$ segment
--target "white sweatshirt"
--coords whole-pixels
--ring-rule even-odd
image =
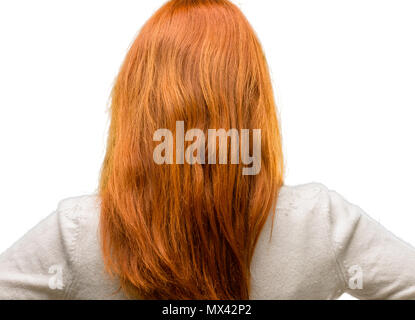
[[[345,292],[362,299],[415,299],[415,249],[390,233],[356,206],[349,203],[336,193],[319,184],[309,184],[293,187],[283,186],[279,194],[272,235],[271,233],[272,213],[261,233],[252,262],[251,299],[335,299]],[[117,290],[119,286],[117,279],[110,279],[104,271],[98,235],[100,205],[96,195],[68,199],[61,202],[56,211],[40,223],[0,256],[0,299],[126,299],[125,295]]]

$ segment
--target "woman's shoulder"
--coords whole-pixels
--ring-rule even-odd
[[[311,207],[309,206],[327,205],[330,199],[330,193],[333,193],[324,185],[317,182],[311,182],[311,183],[296,185],[283,185],[280,189],[277,202],[277,209],[306,209]],[[57,208],[57,212],[72,220],[84,220],[99,221],[100,206],[101,202],[99,196],[96,194],[91,194],[65,198],[59,202]]]
[[[252,263],[252,296],[256,299],[331,299],[336,298],[343,293],[343,283],[341,274],[338,269],[334,252],[330,239],[330,190],[321,183],[309,183],[295,186],[285,185],[281,187],[274,212],[269,217],[261,232],[256,248]]]
[[[280,189],[276,205],[278,209],[311,209],[317,206],[321,206],[325,207],[329,205],[331,191],[324,185],[315,181],[310,183],[297,185],[283,185]]]
[[[297,296],[301,293],[296,290],[292,292],[280,292],[281,296],[272,291],[263,290],[272,278],[279,279],[272,288],[278,288],[278,284],[287,281],[286,285],[295,288],[300,288],[304,294],[324,298],[338,295],[339,281],[332,250],[328,241],[328,235],[330,208],[330,192],[328,188],[320,183],[309,183],[293,186],[285,185],[281,187],[276,205],[275,220],[268,219],[262,230],[253,262],[253,297],[268,297],[281,298]],[[99,233],[100,200],[97,194],[93,194],[65,199],[59,203],[57,212],[62,216],[61,229],[65,229],[76,237],[74,251],[74,276],[75,298],[90,297],[101,298],[110,292],[114,292],[117,288],[117,281],[111,281],[105,273],[100,248]],[[331,275],[332,282],[327,283],[327,288],[309,286],[310,280],[317,281],[316,274]],[[303,285],[305,282],[312,292],[307,291]],[[273,234],[271,226],[275,226]],[[120,295],[116,298],[124,298]]]
[[[58,215],[61,229],[69,229],[79,237],[82,237],[85,233],[96,237],[99,223],[100,209],[100,197],[96,194],[90,194],[88,195],[84,195],[67,198],[60,201],[57,206],[56,213]]]
[[[330,197],[333,192],[328,189],[325,185],[317,182],[295,185],[284,185],[280,188],[276,205],[277,213],[282,212],[286,214],[299,215],[311,218],[309,214],[305,216],[303,214],[313,212],[317,213],[328,212],[330,204]],[[81,228],[80,232],[85,232],[89,234],[93,233],[95,236],[99,224],[100,208],[101,201],[97,194],[91,194],[67,198],[59,201],[56,212],[63,217],[60,222],[64,225],[76,223]]]
[[[71,298],[108,299],[125,299],[124,295],[117,291],[119,284],[117,280],[112,278],[106,273],[101,254],[99,237],[100,197],[96,194],[89,194],[65,199],[59,202],[57,209],[57,213],[61,222],[59,227],[67,233],[71,233],[75,239],[72,254],[73,262],[72,267],[75,274],[72,286],[75,289]]]
[[[87,195],[84,195],[67,198],[60,201],[57,206],[57,211],[62,212],[74,217],[79,215],[86,214],[99,211],[100,205],[100,200],[98,194],[91,194]]]

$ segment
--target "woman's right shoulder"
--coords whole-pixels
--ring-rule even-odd
[[[277,209],[301,209],[305,210],[314,208],[316,206],[322,206],[324,207],[328,205],[330,200],[330,191],[325,185],[315,182],[310,183],[292,186],[288,185],[283,185],[280,189],[277,202]]]
[[[294,186],[283,185],[280,189],[274,213],[270,215],[260,234],[252,264],[253,284],[253,296],[257,299],[307,299],[311,297],[317,299],[332,299],[338,297],[343,291],[343,281],[341,273],[337,266],[336,258],[330,239],[330,192],[327,187],[319,183],[310,183]]]

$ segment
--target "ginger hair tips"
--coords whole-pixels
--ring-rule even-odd
[[[278,192],[283,183],[283,160],[280,131],[268,68],[261,46],[252,28],[240,10],[228,0],[174,0],[168,2],[156,12],[144,26],[131,46],[119,73],[112,92],[111,117],[107,149],[100,180],[99,193],[101,202],[100,239],[106,271],[119,279],[122,290],[131,298],[144,299],[248,299],[250,291],[250,265],[258,237],[268,216],[274,213]],[[225,130],[260,129],[260,171],[253,175],[243,175],[244,163],[190,163],[177,161],[178,153],[173,154],[175,161],[167,165],[154,162],[153,153],[158,144],[153,138],[158,129],[169,129],[173,134],[176,149],[177,122],[183,123],[185,130],[196,128],[207,134],[210,129]],[[236,149],[229,143],[226,150],[230,160]]]

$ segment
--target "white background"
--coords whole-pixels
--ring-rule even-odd
[[[410,0],[280,0],[238,0],[240,6],[256,30],[263,44],[270,66],[282,123],[287,170],[286,184],[300,184],[313,181],[320,182],[337,191],[364,210],[401,238],[415,245],[415,210],[413,182],[415,178],[414,122],[415,112],[415,3]],[[6,249],[29,229],[54,210],[60,199],[96,192],[99,171],[104,154],[108,118],[107,109],[112,84],[128,48],[140,27],[163,2],[130,0],[46,1],[0,0],[0,7],[0,223],[0,252]]]

